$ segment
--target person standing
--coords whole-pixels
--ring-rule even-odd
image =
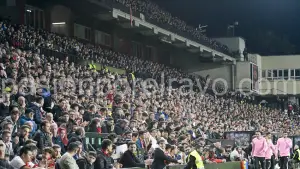
[[[294,147],[294,151],[292,159],[293,159],[292,164],[293,164],[293,168],[297,169],[300,168],[299,166],[300,162],[300,150],[298,145],[295,145]]]
[[[288,136],[287,132],[286,131],[284,134],[283,132],[283,137],[279,138],[277,142],[277,146],[276,144],[277,149],[279,152],[279,160],[280,168],[283,169],[288,169],[288,162],[290,155],[290,150],[292,147],[292,140],[286,136]]]
[[[187,158],[187,164],[184,169],[204,169],[204,163],[203,163],[201,155],[200,156],[201,147],[200,145],[196,145],[195,150],[191,151]]]
[[[165,139],[164,141],[163,139],[158,142],[158,146],[154,151],[154,158],[153,162],[151,166],[151,169],[162,169],[166,167],[166,162],[177,163],[182,163],[182,161],[180,160],[173,159],[165,155]]]
[[[274,154],[277,159],[277,155],[276,148],[273,143],[271,138],[272,138],[271,132],[270,134],[269,131],[266,135],[267,146],[266,157],[265,155],[266,161],[266,169],[269,169],[274,168],[272,161],[272,157]]]
[[[265,138],[261,136],[261,132],[257,131],[255,135],[257,136],[252,140],[252,156],[254,157],[254,161],[255,169],[260,169],[260,165],[262,169],[264,169],[266,168],[265,157],[267,149],[268,144]]]
[[[71,142],[68,146],[67,151],[59,160],[58,164],[59,164],[60,169],[79,169],[78,165],[77,165],[76,161],[73,157],[77,152],[79,150],[79,146],[77,142]]]

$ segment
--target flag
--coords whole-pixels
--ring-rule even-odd
[[[131,26],[133,26],[133,22],[132,13],[132,9],[130,5],[130,18]]]

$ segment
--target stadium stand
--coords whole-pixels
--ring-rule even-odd
[[[119,168],[119,165],[113,165],[112,157],[128,167],[150,165],[157,147],[162,147],[166,143],[165,152],[172,163],[185,163],[188,155],[196,147],[200,148],[204,163],[219,163],[247,159],[252,155],[250,150],[252,134],[247,133],[235,134],[235,132],[248,131],[288,133],[292,136],[299,134],[298,116],[289,115],[281,110],[272,109],[256,103],[239,93],[228,91],[222,96],[214,95],[210,88],[205,93],[195,91],[188,93],[182,90],[179,80],[188,77],[195,81],[200,78],[204,87],[208,78],[191,76],[178,69],[130,56],[97,46],[80,42],[75,39],[58,35],[44,30],[39,30],[23,25],[12,25],[4,20],[0,25],[0,56],[1,60],[0,71],[3,95],[0,105],[2,139],[5,145],[1,152],[14,168],[33,168],[37,167],[64,168],[63,159],[72,161],[72,155],[77,163],[71,165],[86,167],[90,165],[96,168],[102,165],[103,158],[113,168]],[[192,37],[201,43],[223,52],[228,52],[228,48],[206,37],[183,21],[162,10],[156,5],[148,1],[135,1],[120,0],[115,2],[130,7],[135,11],[141,11],[154,22],[159,25],[163,24],[176,31]],[[152,78],[160,83],[161,72],[168,78],[177,78],[177,83],[168,86],[168,81],[156,87],[152,84],[143,85],[146,78]],[[223,144],[212,140],[227,139],[232,139],[236,142]],[[128,150],[123,154],[117,153],[124,143],[128,145]],[[135,157],[130,165],[125,159],[126,155]],[[94,64],[90,68],[87,64]]]

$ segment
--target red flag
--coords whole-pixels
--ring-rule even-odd
[[[130,18],[131,26],[133,26],[132,11],[131,5],[130,7]]]

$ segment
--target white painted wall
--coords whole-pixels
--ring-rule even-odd
[[[262,67],[263,70],[270,69],[299,69],[300,67],[300,55],[281,55],[279,56],[263,56],[261,57]]]
[[[251,81],[250,72],[250,62],[237,62],[236,67],[236,79],[235,88],[238,90],[245,91],[249,91],[251,90],[251,86],[250,79]]]
[[[239,37],[226,37],[224,38],[214,38],[214,40],[216,40],[223,44],[227,45],[229,49],[229,50],[234,52],[239,51],[241,52],[240,59],[244,60],[242,59],[244,58],[243,54],[242,54],[246,46],[245,40],[243,38]]]
[[[300,94],[300,81],[291,79],[292,80],[282,80],[284,79],[276,80],[271,80],[261,79],[260,82],[261,90],[261,94],[264,95],[268,94],[272,94],[276,95],[277,94],[290,94],[294,95],[296,94]],[[261,56],[261,68],[262,70],[283,69],[299,69],[300,67],[300,55],[282,55],[278,56]]]
[[[300,81],[292,80],[275,80],[273,81],[261,80],[261,94],[263,95],[267,95],[274,94],[272,95],[283,94],[289,94],[293,95],[300,94]]]

